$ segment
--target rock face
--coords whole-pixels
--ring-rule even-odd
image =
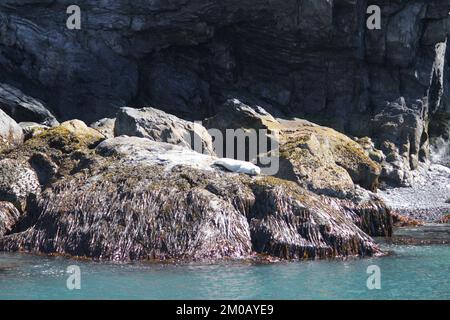
[[[150,139],[156,141],[165,142],[187,147],[202,153],[214,155],[214,151],[211,137],[207,131],[201,124],[183,120],[177,117],[156,109],[152,108],[135,109],[131,108],[121,108],[117,115],[114,130],[115,136],[125,135],[132,136],[136,136]]]
[[[428,158],[429,135],[442,136],[450,106],[447,76],[450,1],[260,0],[174,0],[168,1],[78,0],[81,11],[81,30],[68,30],[64,18],[68,4],[66,0],[1,0],[0,4],[0,251],[44,252],[109,260],[188,260],[267,257],[297,259],[376,255],[382,252],[370,236],[389,236],[392,232],[392,216],[383,201],[374,193],[380,179],[393,184],[408,184],[410,172]],[[275,176],[241,174],[214,164],[230,164],[233,171],[235,162],[215,153],[209,128],[223,132],[229,129],[266,130],[263,140],[274,138],[280,149],[279,173]],[[366,29],[366,9],[371,3],[382,7],[381,30]],[[256,163],[278,151],[272,144],[263,152],[261,140],[244,148],[257,147]],[[204,119],[206,128],[194,121]],[[156,108],[131,108],[150,105]],[[350,139],[344,133],[361,139]]]
[[[42,125],[53,126],[59,123],[50,111],[42,105],[42,103],[31,97],[27,96],[19,90],[6,84],[0,83],[0,108],[13,118],[18,122],[36,122],[42,124]]]
[[[82,31],[67,29],[62,17],[68,4],[64,0],[47,1],[9,0],[0,4],[0,66],[2,70],[0,81],[13,84],[25,93],[44,101],[62,119],[80,118],[90,122],[115,115],[119,107],[126,105],[152,105],[182,117],[198,119],[213,115],[228,97],[236,97],[249,104],[259,104],[275,115],[302,117],[357,137],[368,136],[373,137],[378,149],[385,140],[395,145],[406,169],[416,168],[418,162],[427,157],[428,123],[449,112],[447,45],[450,3],[446,0],[418,1],[281,0],[273,1],[195,0],[148,3],[144,1],[110,0],[99,2],[88,0],[77,1],[82,13]],[[374,4],[381,8],[381,30],[366,29],[366,8]],[[408,179],[397,173],[397,184]],[[44,47],[47,55],[41,55]]]
[[[24,138],[23,132],[21,127],[11,118],[0,109],[0,152],[12,147],[16,146],[22,143]]]

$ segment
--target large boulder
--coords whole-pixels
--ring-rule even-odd
[[[21,127],[11,118],[7,114],[0,110],[0,152],[1,152],[15,146],[19,145],[23,142],[24,138],[23,132]]]
[[[141,137],[150,139],[156,141],[165,142],[190,148],[198,152],[207,154],[214,155],[214,151],[211,137],[205,128],[199,123],[186,121],[157,109],[151,108],[134,109],[132,108],[121,108],[116,117],[114,132],[116,136],[124,135]]]
[[[51,126],[59,124],[54,115],[39,101],[31,97],[26,95],[18,89],[4,83],[0,83],[0,108],[18,122],[36,122],[44,125]]]
[[[399,100],[393,103],[389,103],[381,112],[374,117],[373,122],[376,128],[374,135],[378,143],[379,147],[386,155],[386,161],[382,175],[383,180],[394,185],[408,185],[412,183],[411,179],[410,170],[418,169],[420,161],[424,161],[428,159],[429,155],[428,144],[428,133],[426,114],[423,110],[428,107],[424,105],[419,100],[413,108],[407,106],[404,98],[400,98]]]
[[[280,123],[270,114],[265,109],[258,105],[248,105],[242,102],[238,99],[230,99],[218,108],[218,113],[212,117],[207,118],[203,123],[213,138],[214,149],[218,156],[223,157],[232,158],[243,161],[249,161],[263,166],[263,172],[272,175],[272,170],[264,168],[264,164],[271,163],[267,156],[271,150],[278,148],[280,128]]]
[[[354,191],[354,183],[372,191],[376,190],[381,169],[379,164],[370,159],[358,143],[346,136],[330,128],[314,125],[301,125],[294,129],[284,130],[282,137],[283,141],[280,146],[280,169],[278,176],[286,179],[293,180],[317,192],[330,195],[341,196]]]
[[[241,153],[246,155],[250,154],[251,144],[257,144],[258,157],[262,158],[268,156],[279,157],[279,165],[272,175],[299,183],[313,191],[341,197],[348,193],[355,192],[355,183],[371,191],[376,190],[381,169],[380,165],[370,159],[363,149],[357,142],[342,134],[330,128],[319,126],[313,123],[299,119],[276,119],[258,105],[252,106],[247,105],[236,99],[232,99],[225,103],[217,115],[206,120],[206,126],[209,130],[216,129],[222,133],[223,139],[216,139],[214,144],[218,141],[226,146],[235,141],[233,136],[227,136],[226,131],[232,129],[242,130],[247,133],[252,130],[257,133],[258,137],[257,141],[246,140],[244,145],[233,146],[233,150],[242,148],[246,151]],[[220,146],[215,145],[217,151]],[[263,147],[267,147],[265,151]]]
[[[356,255],[374,255],[382,253],[369,235],[388,235],[390,231],[388,210],[374,198],[362,199],[349,205],[343,200],[317,196],[293,182],[269,177],[254,177],[225,171],[213,165],[214,157],[197,153],[187,148],[142,138],[121,136],[101,142],[92,153],[85,150],[84,170],[72,170],[62,178],[55,181],[44,190],[35,202],[32,218],[24,219],[14,231],[0,238],[0,250],[57,253],[108,260],[194,260],[236,258],[251,258],[259,254],[285,259],[321,258]],[[71,166],[71,159],[59,157],[59,166],[66,167]],[[375,224],[365,216],[375,214]],[[53,158],[59,154],[55,150]]]
[[[265,109],[258,105],[252,106],[248,105],[237,99],[230,99],[218,108],[216,115],[205,120],[204,123],[205,127],[209,129],[217,129],[224,132],[228,129],[235,129],[250,128],[256,130],[262,129],[275,131],[280,129],[279,122],[269,113]]]

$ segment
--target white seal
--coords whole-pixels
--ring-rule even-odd
[[[230,171],[238,173],[242,173],[250,175],[258,175],[261,173],[261,169],[257,166],[253,164],[250,162],[243,161],[227,158],[222,158],[217,160],[212,164],[223,167]]]

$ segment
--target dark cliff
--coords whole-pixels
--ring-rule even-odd
[[[437,118],[431,132],[440,136],[444,129],[440,121],[449,111],[448,86],[445,75],[448,69],[446,44],[449,27],[450,0],[436,1],[292,0],[267,1],[255,0],[185,0],[149,2],[120,0],[109,1],[80,0],[75,3],[81,7],[81,30],[68,30],[66,26],[67,8],[74,1],[58,0],[1,0],[0,8],[0,81],[16,86],[25,93],[45,102],[60,120],[76,118],[88,121],[114,115],[121,106],[153,106],[185,118],[202,119],[216,113],[217,107],[230,96],[250,104],[261,105],[274,114],[282,117],[293,116],[306,118],[355,136],[370,136],[388,156],[393,169],[385,173],[386,179],[401,182],[407,179],[402,172],[415,168],[428,157],[429,121]],[[366,25],[366,8],[373,3],[382,9],[381,30],[367,30]]]

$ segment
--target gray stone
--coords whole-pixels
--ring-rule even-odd
[[[91,128],[95,129],[101,133],[107,138],[113,138],[114,136],[114,131],[116,118],[104,118],[95,122],[90,125]]]
[[[117,115],[116,119],[114,132],[116,136],[124,135],[141,137],[150,139],[156,141],[165,142],[190,148],[198,152],[214,155],[214,151],[211,137],[205,128],[199,123],[186,121],[157,109],[151,108],[134,109],[132,108],[121,108]]]
[[[0,110],[0,152],[1,152],[10,148],[18,145],[22,143],[24,139],[22,128],[11,118],[7,114]]]
[[[13,118],[16,122],[36,122],[48,126],[55,126],[59,124],[54,115],[39,101],[31,97],[26,95],[18,89],[4,83],[0,83],[0,108]]]
[[[177,166],[181,165],[204,170],[213,170],[212,165],[216,158],[196,152],[188,148],[167,143],[154,141],[146,138],[136,137],[121,136],[109,139],[100,143],[96,148],[96,152],[101,155],[106,156],[116,155],[120,157],[122,161],[128,164],[133,164],[161,165],[167,170]]]

